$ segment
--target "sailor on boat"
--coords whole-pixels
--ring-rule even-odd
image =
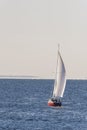
[[[48,103],[49,106],[59,106],[59,108],[62,104],[60,100],[61,99],[57,99],[54,97],[52,97]]]

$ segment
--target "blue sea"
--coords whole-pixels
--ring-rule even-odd
[[[87,80],[67,80],[66,87],[63,99],[62,100],[62,107],[60,108],[53,108],[48,106],[47,104],[48,100],[51,96],[53,88],[54,81],[52,80],[48,80],[20,79],[0,79],[0,130],[87,130]]]

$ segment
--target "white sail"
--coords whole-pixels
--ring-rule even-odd
[[[63,97],[64,92],[65,88],[66,81],[65,77],[66,73],[64,64],[59,51],[58,50],[58,55],[57,59],[58,57],[57,62],[56,76],[56,77],[54,86],[53,97],[60,98],[58,97]]]

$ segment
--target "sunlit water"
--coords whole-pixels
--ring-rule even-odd
[[[15,79],[17,80],[11,79],[1,79],[0,82],[0,130],[87,130],[87,81],[85,80],[68,80],[66,86],[66,88],[62,102],[63,105],[62,108],[52,108],[47,106],[47,102],[52,93],[54,81],[52,80],[32,80],[20,79],[22,80]]]

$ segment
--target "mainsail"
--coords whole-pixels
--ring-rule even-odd
[[[58,98],[63,97],[64,92],[65,88],[66,80],[65,75],[66,77],[66,72],[65,68],[64,63],[60,54],[59,49],[58,51],[57,62],[56,75],[54,86],[53,95],[53,97]]]

